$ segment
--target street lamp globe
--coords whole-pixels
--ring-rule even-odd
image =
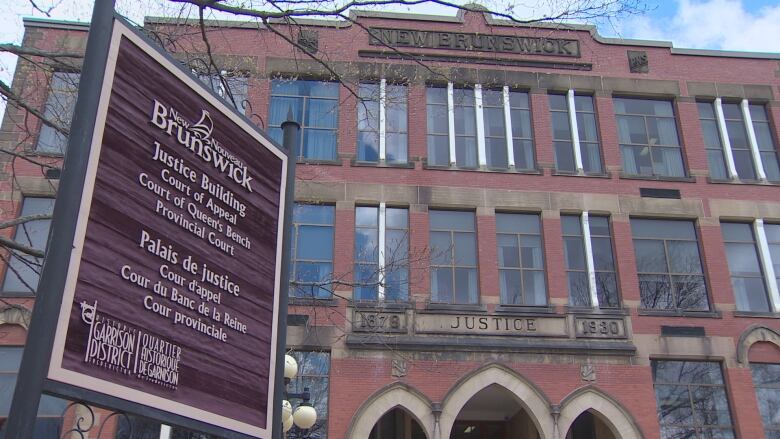
[[[298,366],[297,362],[293,357],[289,355],[285,355],[284,378],[292,380],[297,374],[298,370]]]
[[[307,405],[300,405],[294,413],[293,417],[295,425],[302,429],[308,429],[312,427],[315,423],[317,418],[317,414],[315,409],[311,406]]]
[[[294,423],[293,418],[293,416],[289,416],[286,420],[283,421],[283,430],[285,433],[289,431],[292,427]]]
[[[285,422],[290,418],[292,417],[292,412],[293,412],[291,403],[287,400],[283,400],[282,403],[282,418],[283,422]]]

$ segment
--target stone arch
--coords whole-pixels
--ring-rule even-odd
[[[472,397],[482,390],[493,384],[503,387],[513,395],[519,404],[526,412],[536,427],[541,439],[553,439],[553,424],[549,401],[543,393],[528,380],[510,368],[496,363],[491,363],[480,368],[465,376],[452,387],[443,400],[440,418],[441,438],[449,438],[454,423],[461,410]]]
[[[561,408],[557,423],[560,437],[565,437],[574,422],[583,412],[590,411],[600,418],[606,424],[617,439],[643,439],[642,432],[629,412],[617,401],[593,385],[577,389],[567,396],[560,404]]]
[[[737,349],[737,358],[739,363],[745,368],[748,364],[748,355],[750,348],[754,343],[763,341],[772,343],[780,348],[780,332],[774,329],[761,325],[752,325],[743,332],[739,339]]]
[[[24,307],[11,305],[0,309],[0,325],[9,324],[18,325],[22,327],[25,331],[29,329],[29,323],[32,315],[31,311]]]
[[[433,439],[434,418],[431,401],[424,395],[412,387],[404,383],[396,382],[385,387],[376,392],[363,403],[355,414],[346,433],[346,439],[364,439],[369,437],[374,426],[384,414],[397,407],[403,408],[416,420],[423,429],[428,439]]]

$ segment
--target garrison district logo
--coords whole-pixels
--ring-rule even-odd
[[[178,346],[148,332],[132,327],[99,314],[97,301],[92,304],[81,301],[81,320],[89,326],[89,332],[84,360],[87,363],[142,380],[173,390],[177,389],[179,378],[179,363],[181,359],[182,349]]]

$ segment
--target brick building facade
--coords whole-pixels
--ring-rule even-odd
[[[303,365],[297,385],[310,387],[321,418],[311,437],[351,438],[587,438],[780,437],[780,168],[778,161],[780,130],[780,55],[674,49],[668,43],[602,38],[591,27],[517,27],[475,11],[451,17],[374,13],[354,14],[355,23],[310,22],[280,31],[329,63],[322,65],[266,28],[237,23],[209,22],[210,43],[230,80],[212,86],[229,90],[241,110],[279,140],[279,124],[290,111],[302,125],[295,212],[293,271],[287,344]],[[3,155],[3,219],[49,210],[57,181],[37,164]],[[33,301],[28,288],[35,280],[19,257],[10,257],[4,280],[0,336],[5,358],[25,342],[26,317]],[[66,114],[74,76],[66,71],[44,76],[30,62],[19,62],[13,89],[32,95],[31,106],[52,115]],[[10,104],[2,127],[2,145],[56,166],[62,140],[26,119],[23,111]],[[27,20],[24,45],[52,51],[83,51],[85,26],[45,20]],[[181,32],[177,44],[181,57],[203,53],[203,46],[182,27],[166,19],[147,19],[146,27],[169,36]],[[17,238],[40,248],[35,233],[15,231]],[[53,88],[48,98],[39,91],[50,80]],[[46,236],[43,221],[29,230]]]

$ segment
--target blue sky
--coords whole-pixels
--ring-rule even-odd
[[[672,41],[675,47],[780,53],[780,0],[646,0],[648,13],[607,22],[596,23],[602,36]],[[45,17],[42,13],[34,10],[30,0],[0,0],[0,43],[20,43],[23,31],[22,17],[27,16]],[[140,22],[144,15],[177,15],[179,5],[163,0],[117,0],[118,11]],[[55,19],[88,21],[91,12],[92,0],[34,0],[43,9],[56,5],[50,16]],[[499,11],[511,4],[519,18],[528,18],[522,15],[538,16],[539,12],[548,10],[550,4],[570,3],[571,0],[479,0],[477,1]],[[0,80],[9,84],[15,68],[16,58],[0,52]],[[442,14],[455,14],[443,8],[423,5],[419,7],[395,7],[395,11]],[[0,101],[0,117],[4,109],[4,103]],[[252,0],[258,4],[262,0]]]

